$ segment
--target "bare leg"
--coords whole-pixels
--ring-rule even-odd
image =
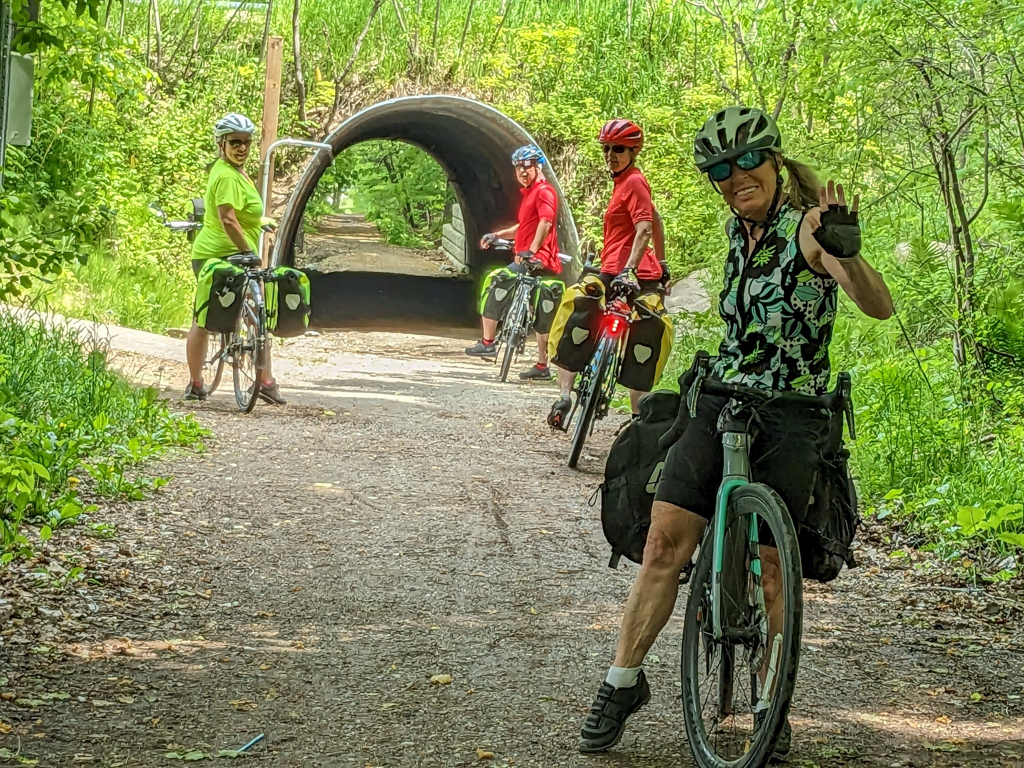
[[[629,392],[630,396],[631,410],[633,414],[639,413],[639,409],[638,404],[639,400],[646,392],[631,389]]]
[[[784,621],[785,601],[779,599],[782,587],[782,573],[777,548],[761,546],[760,551],[762,574],[762,585],[769,624],[768,651],[764,663],[758,673],[762,686],[765,681],[770,659],[770,651],[773,646],[774,640],[783,630]],[[775,692],[768,692],[768,699]]]
[[[556,366],[561,397],[565,398],[569,398],[571,393],[572,387],[576,377],[575,373],[568,371]]]
[[[489,340],[494,340],[496,337],[498,322],[497,320],[493,320],[482,316],[482,326],[483,338]]]
[[[201,384],[203,367],[207,352],[208,332],[193,323],[186,340],[186,355],[192,383]]]
[[[618,667],[638,667],[670,617],[677,598],[679,574],[686,563],[690,561],[707,524],[705,519],[680,507],[664,502],[655,502],[641,569],[628,598],[622,621],[614,663]]]
[[[538,346],[538,365],[543,367],[547,366],[549,360],[548,355],[547,346],[549,334],[543,334],[537,333],[536,338]]]
[[[269,386],[275,383],[275,381],[272,370],[272,337],[268,335],[267,337],[266,366],[262,373],[262,384]]]

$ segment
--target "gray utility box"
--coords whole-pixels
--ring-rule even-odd
[[[29,146],[31,137],[33,94],[33,85],[34,65],[31,56],[11,52],[10,57],[10,77],[6,127],[7,131],[6,139],[8,144],[14,146]]]

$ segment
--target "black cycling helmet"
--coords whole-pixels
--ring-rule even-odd
[[[695,162],[698,169],[703,172],[713,165],[730,160],[752,150],[761,149],[782,152],[782,137],[777,125],[771,116],[756,108],[736,106],[720,111],[710,117],[696,135],[694,142]]]

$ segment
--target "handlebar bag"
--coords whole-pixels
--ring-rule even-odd
[[[194,319],[197,325],[212,333],[229,333],[235,330],[242,303],[242,299],[246,278],[244,270],[223,259],[210,258],[204,263],[197,276],[197,286],[194,307]]]
[[[265,286],[268,330],[280,338],[300,336],[306,332],[311,312],[309,277],[300,270],[285,266],[280,266],[273,270],[271,278],[265,281]]]
[[[551,326],[548,344],[550,360],[559,367],[572,372],[579,372],[586,366],[592,355],[596,344],[605,301],[604,285],[597,276],[588,275],[583,277],[579,282],[565,289]]]

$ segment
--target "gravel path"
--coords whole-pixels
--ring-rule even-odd
[[[678,698],[679,619],[674,619],[654,647],[647,669],[656,695],[613,754],[585,757],[574,751],[578,728],[609,660],[635,566],[610,571],[597,510],[588,505],[620,415],[602,422],[578,473],[564,468],[567,439],[546,429],[542,416],[556,392],[551,385],[496,384],[495,368],[460,354],[467,340],[383,334],[340,333],[294,340],[278,351],[278,374],[293,405],[238,415],[224,394],[191,409],[213,433],[207,453],[172,456],[151,470],[174,478],[149,500],[105,508],[102,519],[117,524],[116,539],[90,538],[84,528],[54,537],[37,560],[8,572],[0,588],[0,747],[42,766],[175,766],[188,751],[209,756],[267,734],[250,759],[267,766],[690,766]],[[1024,643],[1020,586],[968,592],[926,554],[890,558],[886,529],[872,529],[859,555],[863,565],[828,586],[808,585],[804,653],[794,710],[794,766],[1024,766]],[[178,364],[129,355],[121,359],[138,380],[177,384],[185,379]],[[75,565],[85,566],[92,580],[61,589],[62,575]]]

